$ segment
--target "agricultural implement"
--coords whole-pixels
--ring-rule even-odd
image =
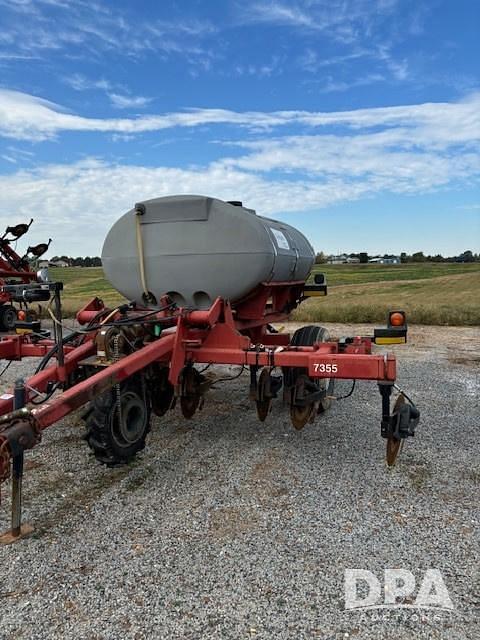
[[[267,419],[273,401],[281,392],[295,429],[300,429],[326,411],[335,399],[335,379],[355,380],[376,381],[381,395],[381,434],[387,445],[387,464],[393,465],[405,438],[414,435],[420,412],[396,385],[396,361],[394,355],[372,353],[373,344],[405,344],[408,331],[404,312],[390,312],[386,329],[375,329],[373,336],[355,336],[331,340],[326,329],[311,324],[290,334],[277,332],[272,325],[285,321],[291,311],[307,298],[328,293],[324,276],[317,274],[312,284],[305,284],[312,262],[301,279],[266,279],[234,301],[221,295],[210,298],[223,285],[218,281],[195,296],[189,301],[188,287],[162,293],[146,267],[145,228],[138,218],[158,209],[150,201],[137,206],[124,217],[132,220],[136,251],[138,291],[133,291],[132,300],[109,310],[97,296],[76,314],[78,329],[66,332],[62,316],[61,283],[25,283],[25,295],[50,296],[49,310],[53,320],[53,338],[35,331],[6,336],[0,340],[0,359],[15,360],[30,357],[42,358],[28,381],[18,380],[13,390],[0,396],[0,482],[12,478],[12,529],[3,536],[3,542],[13,542],[29,531],[21,521],[21,492],[24,452],[40,443],[43,430],[84,406],[85,438],[98,461],[110,467],[126,463],[144,448],[153,414],[161,416],[178,404],[184,417],[190,420],[203,405],[207,392],[218,379],[205,369],[213,365],[238,365],[239,373],[249,371],[248,392],[260,421]],[[281,227],[286,243],[295,244],[286,224]],[[297,242],[291,249],[298,265],[300,258]],[[391,398],[394,389],[400,392],[392,409]],[[182,223],[192,225],[192,210]],[[128,260],[129,247],[122,247],[122,255]],[[239,203],[219,203],[236,208]],[[278,238],[277,255],[283,240]],[[108,250],[108,236],[103,254]],[[167,225],[161,231],[168,235]]]
[[[22,321],[31,322],[37,319],[37,312],[29,306],[34,300],[19,296],[16,292],[22,292],[24,288],[9,288],[9,285],[34,283],[39,281],[42,275],[31,270],[28,256],[39,258],[48,250],[51,241],[28,247],[26,253],[22,256],[11,246],[29,231],[33,218],[29,223],[22,223],[12,226],[8,226],[0,240],[0,331],[10,331],[14,329],[18,320]],[[13,303],[17,304],[16,308]]]

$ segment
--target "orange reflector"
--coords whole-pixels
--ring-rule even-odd
[[[21,310],[17,313],[18,320],[23,321],[25,321],[26,317],[26,315],[25,311]]]
[[[405,315],[399,312],[394,312],[390,314],[389,319],[389,324],[392,326],[399,327],[404,325],[405,323]]]

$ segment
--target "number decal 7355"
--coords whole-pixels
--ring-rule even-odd
[[[338,371],[338,365],[335,363],[326,363],[328,364],[322,363],[314,363],[313,366],[315,372],[322,373],[337,373]]]

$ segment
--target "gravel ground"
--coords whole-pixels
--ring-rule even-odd
[[[384,467],[384,443],[379,434],[380,396],[374,383],[359,383],[353,397],[335,404],[329,413],[296,433],[278,400],[265,424],[259,424],[247,398],[248,375],[210,392],[205,407],[192,421],[182,420],[178,408],[155,424],[146,450],[128,467],[107,470],[95,462],[81,438],[81,420],[74,416],[46,432],[41,446],[28,453],[24,495],[26,520],[35,525],[34,536],[0,551],[0,635],[2,639],[245,638],[431,638],[478,639],[480,635],[479,520],[480,468],[479,346],[474,329],[438,329],[412,328],[410,346],[399,349],[399,383],[416,399],[423,416],[416,437],[408,442],[394,470]],[[344,610],[344,569],[368,569],[381,579],[385,568],[409,568],[419,582],[429,567],[440,570],[455,608],[451,614],[408,609],[364,613]],[[10,381],[32,369],[32,363],[14,363],[7,372]],[[8,486],[0,514],[0,531],[8,527]],[[446,340],[459,344],[457,349],[447,349]],[[348,391],[349,383],[343,382],[336,391]],[[344,329],[332,324],[332,335]]]

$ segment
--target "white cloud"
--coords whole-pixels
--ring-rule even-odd
[[[107,93],[113,106],[117,108],[122,109],[143,108],[149,104],[153,100],[147,97],[141,96],[137,96],[121,95],[113,92],[111,93]]]
[[[273,2],[260,2],[244,7],[244,17],[247,21],[252,22],[266,23],[314,28],[318,27],[316,26],[314,19],[299,7],[272,1]]]
[[[407,79],[409,75],[409,69],[408,62],[405,58],[399,61],[394,58],[391,52],[391,47],[386,45],[379,46],[377,55],[379,60],[383,62],[387,68],[391,72],[394,79],[399,81],[403,81]]]
[[[91,80],[80,74],[76,73],[71,76],[64,78],[65,83],[77,91],[99,90],[104,91],[111,103],[115,108],[124,109],[134,109],[143,108],[151,102],[152,98],[137,95],[133,96],[126,88],[121,85],[115,85],[104,77],[97,80]]]
[[[473,204],[460,205],[456,207],[456,209],[468,211],[480,211],[480,203],[471,203]]]
[[[246,23],[259,23],[291,27],[303,30],[322,31],[329,37],[345,43],[349,43],[371,32],[375,24],[381,22],[395,10],[396,2],[385,2],[381,0],[329,0],[329,2],[321,2],[317,0],[292,0],[288,2],[276,0],[256,0],[252,2],[244,2],[240,11],[240,19]]]
[[[99,253],[102,241],[111,224],[137,201],[174,193],[210,194],[223,199],[240,199],[263,214],[273,214],[324,209],[338,203],[369,197],[382,192],[409,194],[426,192],[446,186],[451,180],[469,180],[480,174],[479,153],[467,153],[457,158],[431,152],[420,154],[406,151],[390,152],[379,138],[376,142],[368,136],[346,137],[343,141],[337,136],[305,136],[300,138],[289,137],[276,141],[260,141],[252,145],[253,153],[236,158],[227,158],[196,168],[149,167],[108,163],[92,159],[69,165],[49,165],[0,177],[0,211],[15,211],[21,219],[34,210],[39,223],[32,234],[32,242],[52,235],[51,229],[55,228],[55,240],[62,252],[80,254]],[[9,222],[7,217],[2,221],[0,216],[0,226]]]
[[[241,199],[248,205],[258,208],[259,212],[266,213],[327,206],[342,199],[359,197],[365,190],[362,185],[348,184],[338,181],[327,184],[305,181],[274,181],[219,163],[214,163],[198,170],[161,167],[156,168],[107,164],[93,159],[70,165],[49,165],[35,170],[21,171],[9,176],[0,176],[0,211],[15,211],[19,220],[35,211],[36,222],[29,235],[29,242],[39,242],[45,237],[51,237],[55,229],[55,245],[68,253],[99,253],[105,235],[112,223],[139,200],[175,193],[188,193],[209,194],[226,199]],[[0,228],[8,223],[10,217],[0,215]]]
[[[318,52],[311,48],[308,48],[298,60],[300,67],[306,71],[312,73],[316,73],[323,67],[342,65],[347,62],[374,55],[373,51],[365,50],[356,50],[346,54],[327,57],[322,56]]]
[[[38,57],[33,55],[19,54],[13,54],[4,52],[0,52],[0,64],[2,60],[3,61],[9,61],[16,60],[14,61],[25,60],[32,60],[37,58]]]
[[[278,0],[259,0],[252,2],[242,3],[239,20],[245,24],[257,24],[281,27],[287,27],[300,32],[302,43],[307,43],[305,54],[297,58],[298,64],[303,71],[317,74],[323,67],[348,63],[350,68],[358,58],[369,57],[372,67],[369,74],[388,75],[392,81],[402,82],[408,79],[411,74],[407,58],[397,59],[393,51],[394,46],[415,32],[410,28],[415,15],[420,13],[414,8],[408,7],[404,14],[397,11],[398,7],[396,0],[330,0],[326,2],[315,0],[293,0],[289,2]],[[325,51],[329,51],[329,47],[324,45],[330,41],[335,42],[337,55],[325,56]],[[342,77],[335,82],[352,84],[352,81]]]
[[[72,88],[77,91],[85,91],[95,89],[106,91],[110,91],[114,88],[111,82],[103,78],[96,80],[92,80],[87,78],[81,74],[77,73],[72,75],[64,78],[64,82]]]
[[[92,0],[0,0],[2,15],[2,30],[7,36],[0,33],[0,60],[45,56],[54,52],[65,51],[69,54],[99,61],[106,52],[113,52],[118,56],[133,58],[155,54],[163,58],[173,54],[184,57],[192,66],[196,66],[195,55],[211,56],[210,51],[202,46],[203,39],[215,33],[216,27],[211,23],[183,15],[168,21],[154,20],[147,22],[140,11]]]
[[[245,76],[268,77],[281,74],[283,70],[282,67],[283,59],[279,56],[272,56],[269,62],[265,62],[264,64],[239,64],[235,66],[234,71],[237,76]]]
[[[168,113],[160,115],[148,115],[135,118],[88,118],[69,113],[61,106],[37,97],[18,92],[0,89],[0,136],[37,141],[51,138],[63,131],[85,131],[136,134],[153,131],[158,131],[174,127],[194,127],[200,125],[226,123],[255,128],[275,126],[286,123],[295,118],[295,112],[276,113],[248,112],[240,113],[222,109],[193,109],[189,111]]]
[[[328,183],[336,180],[354,182],[366,192],[388,191],[395,193],[419,193],[441,187],[455,181],[469,180],[480,175],[480,157],[474,149],[463,149],[461,153],[452,154],[450,146],[440,148],[436,145],[430,146],[424,143],[412,147],[411,133],[406,129],[358,135],[288,136],[273,140],[263,140],[250,143],[240,143],[243,148],[251,149],[251,153],[237,158],[222,159],[227,166],[251,172],[281,172],[287,177],[293,173],[299,174]]]
[[[17,164],[17,160],[12,156],[10,156],[6,154],[2,154],[0,157],[1,158],[7,162],[8,162],[12,164]]]
[[[330,76],[326,84],[319,89],[325,93],[347,91],[360,86],[366,86],[383,81],[385,79],[383,75],[377,73],[373,73],[358,77],[350,81],[341,81],[335,80]]]
[[[190,37],[211,35],[217,33],[217,27],[209,21],[192,18],[181,21],[174,21],[156,20],[146,26],[146,29],[155,35],[163,37],[172,35],[174,33],[185,35]]]
[[[230,148],[219,160],[192,168],[150,167],[108,163],[93,159],[67,165],[49,165],[0,177],[0,211],[14,210],[25,215],[34,210],[40,221],[39,234],[48,237],[48,228],[54,224],[60,246],[70,253],[93,252],[90,225],[98,236],[98,247],[110,223],[137,200],[173,193],[204,193],[227,199],[240,199],[264,213],[320,209],[341,202],[382,193],[418,194],[461,184],[473,184],[480,175],[480,92],[456,103],[434,103],[333,112],[280,111],[274,112],[237,112],[219,109],[204,109],[128,118],[87,118],[67,112],[53,103],[26,95],[2,90],[0,94],[0,134],[13,138],[42,140],[69,131],[107,132],[116,136],[135,136],[142,132],[227,124],[241,132],[240,139],[221,143]],[[6,161],[19,157],[8,149]],[[288,135],[281,132],[288,126]]]
[[[0,135],[11,138],[41,140],[51,138],[63,131],[85,131],[136,134],[178,127],[194,127],[202,125],[227,124],[259,130],[288,125],[315,127],[342,126],[354,129],[405,127],[413,132],[409,140],[412,145],[423,143],[452,144],[480,140],[480,92],[472,94],[463,101],[448,103],[426,103],[418,105],[383,107],[334,112],[287,111],[263,112],[239,112],[223,109],[198,109],[132,118],[89,118],[66,112],[61,106],[37,97],[18,92],[0,89]]]

